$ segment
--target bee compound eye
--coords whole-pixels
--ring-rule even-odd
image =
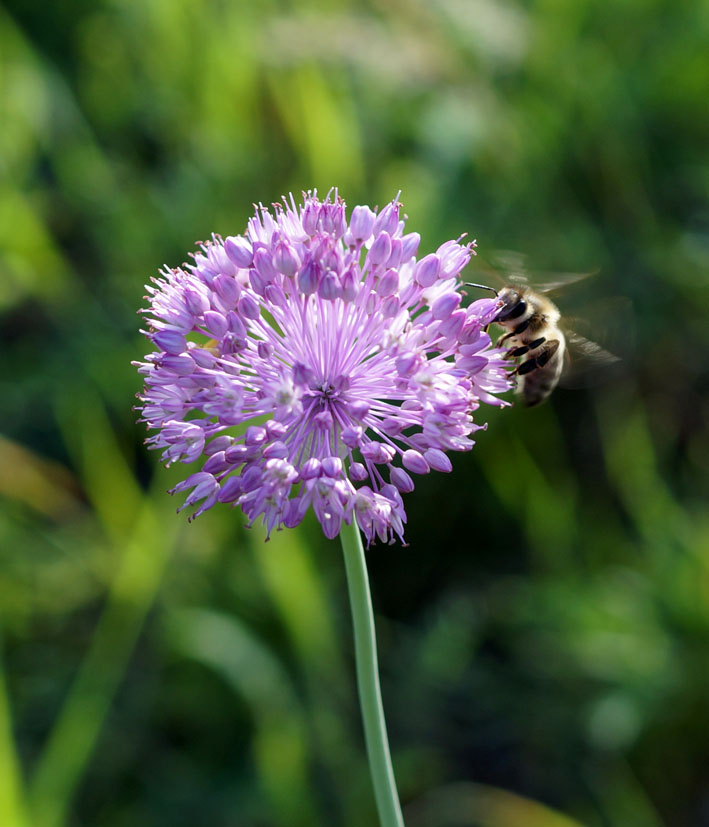
[[[526,312],[527,308],[527,303],[525,299],[521,298],[512,309],[508,318],[518,318]]]
[[[507,308],[503,308],[497,316],[496,321],[503,322],[518,318],[526,312],[527,308],[527,303],[525,299],[519,298],[518,300],[512,303]]]

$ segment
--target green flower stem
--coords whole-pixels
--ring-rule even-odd
[[[360,531],[353,518],[352,525],[343,525],[340,535],[345,562],[354,631],[356,668],[360,703],[370,769],[381,827],[403,827],[403,820],[390,755],[380,689],[373,613],[365,558]]]

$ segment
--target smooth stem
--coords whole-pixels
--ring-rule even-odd
[[[365,557],[360,531],[354,519],[351,525],[343,525],[340,536],[344,555],[354,630],[356,668],[360,703],[370,770],[381,827],[403,827],[403,820],[391,760],[380,690],[374,622]]]

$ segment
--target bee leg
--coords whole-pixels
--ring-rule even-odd
[[[511,331],[505,334],[496,341],[495,346],[498,347],[506,340],[515,336],[521,333],[527,329],[530,323],[530,319],[527,319],[516,327]]]
[[[519,365],[515,372],[519,375],[524,375],[543,367],[556,352],[559,346],[559,340],[549,340],[544,345],[538,354],[526,360]]]
[[[522,356],[526,354],[531,348],[527,345],[518,347],[512,348],[505,353],[505,359],[513,358],[517,358]]]
[[[545,337],[540,337],[526,345],[525,345],[510,349],[505,355],[506,358],[515,358],[520,357],[542,345],[546,341]]]

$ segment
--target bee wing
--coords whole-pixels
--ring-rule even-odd
[[[588,310],[590,317],[585,314],[583,319],[564,319],[564,332],[567,343],[566,361],[560,384],[568,388],[577,388],[591,385],[615,377],[620,371],[630,371],[632,347],[633,315],[631,302],[627,298],[620,297],[603,302],[600,306]],[[606,347],[578,332],[579,329],[592,331],[594,336],[600,337]]]
[[[518,274],[521,279],[528,279],[530,272],[529,261],[528,256],[519,252],[511,250],[499,249],[492,252],[489,257],[491,266],[499,273],[501,278],[508,280]]]
[[[532,286],[537,292],[546,293],[553,293],[562,289],[569,285],[583,280],[597,274],[598,270],[578,273],[571,272],[545,273],[539,275],[546,277],[546,281],[534,281]]]
[[[493,267],[493,273],[497,273],[497,279],[507,284],[512,284],[530,287],[536,292],[549,293],[562,289],[568,285],[585,279],[597,273],[597,270],[585,272],[546,272],[533,270],[529,265],[528,257],[521,253],[510,250],[498,250],[491,253],[490,260]]]
[[[597,343],[571,331],[565,332],[567,344],[566,362],[560,383],[564,388],[577,388],[587,386],[603,380],[606,369],[621,362],[621,358],[602,347]]]

